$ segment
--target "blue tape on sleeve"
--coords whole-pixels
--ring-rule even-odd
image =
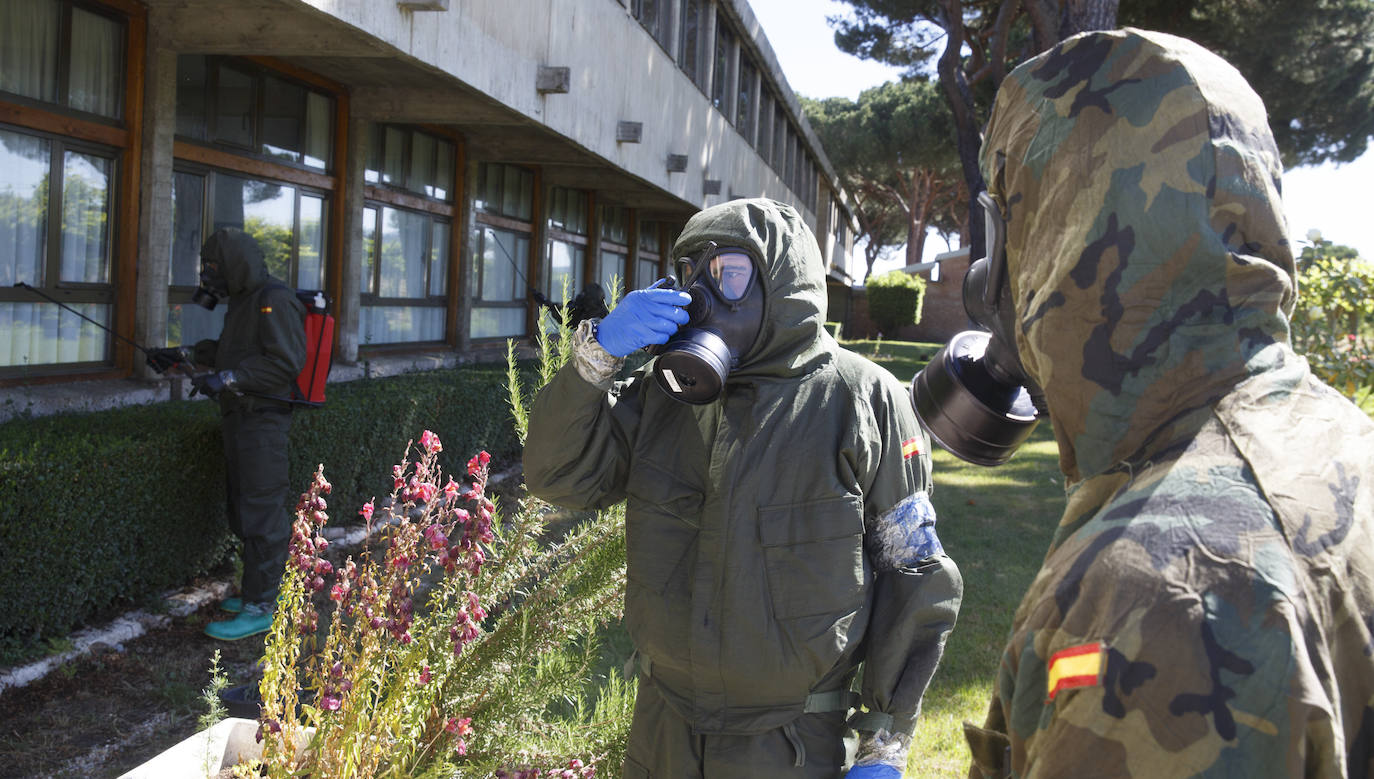
[[[879,568],[884,570],[914,565],[921,560],[944,551],[936,533],[936,512],[926,492],[918,492],[904,499],[877,519],[872,531],[873,539],[871,546]]]

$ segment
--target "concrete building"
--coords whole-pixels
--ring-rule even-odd
[[[693,211],[736,197],[767,196],[794,204],[817,234],[840,304],[857,276],[849,211],[836,177],[745,0],[5,0],[0,3],[0,417],[179,397],[179,383],[154,376],[132,345],[175,345],[217,335],[223,315],[191,304],[202,240],[220,226],[238,226],[259,237],[273,273],[298,287],[327,290],[337,318],[335,378],[479,360],[542,326],[530,289],[556,299],[592,280],[636,289],[667,272],[673,238]],[[114,331],[115,336],[37,294],[59,301]]]

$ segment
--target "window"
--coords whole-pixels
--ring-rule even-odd
[[[661,46],[668,48],[671,33],[670,0],[631,0],[631,10],[633,15]]]
[[[741,46],[738,62],[739,68],[738,85],[735,114],[736,126],[750,145],[755,145],[757,140],[755,132],[758,82],[756,66]]]
[[[588,198],[586,192],[554,186],[549,196],[548,237],[542,272],[541,291],[551,300],[557,302],[568,300],[580,292],[584,284],[583,270],[588,249]]]
[[[76,315],[15,285],[23,281],[107,327],[112,324],[112,206],[118,151],[61,137],[23,132],[0,126],[0,373],[14,374],[39,365],[105,363],[112,359],[108,333]]]
[[[210,312],[190,301],[198,282],[201,245],[213,232],[224,227],[239,228],[253,237],[262,249],[268,273],[291,287],[320,290],[324,287],[328,206],[327,195],[300,186],[265,179],[251,178],[220,170],[181,166],[173,175],[172,255],[169,278],[169,300],[167,344],[176,345],[217,337],[223,325],[223,306]]]
[[[0,92],[114,120],[122,119],[124,107],[125,27],[123,22],[64,0],[5,0],[0,6]]]
[[[638,245],[638,255],[634,288],[644,288],[661,277],[662,260],[661,237],[661,228],[660,223],[653,221],[643,221],[640,225],[640,229]]]
[[[785,168],[787,129],[787,120],[780,100],[774,102],[773,134],[771,163],[773,168],[781,177]]]
[[[328,94],[287,79],[262,67],[230,58],[200,55],[180,55],[177,64],[177,134],[185,138],[294,166],[322,170],[329,168],[332,131],[333,100]]]
[[[392,125],[373,126],[368,143],[368,157],[365,173],[365,181],[415,193],[438,200],[449,202],[453,200],[453,184],[455,165],[455,146],[451,141],[420,131]]]
[[[774,101],[770,93],[765,88],[761,97],[757,131],[756,136],[758,153],[765,163],[771,163],[771,159],[773,108]]]
[[[426,213],[369,202],[363,213],[364,246],[359,341],[362,345],[408,342],[439,342],[445,339],[450,222]]]
[[[714,107],[723,113],[728,121],[733,121],[731,96],[734,91],[731,85],[731,66],[735,53],[735,35],[723,19],[718,18],[716,27],[711,94]]]
[[[526,311],[527,271],[531,258],[531,246],[534,176],[529,170],[512,165],[486,163],[479,166],[474,202],[476,224],[468,292],[471,302],[469,329],[471,338],[519,337],[526,334]]]
[[[681,28],[679,55],[679,66],[698,87],[705,89],[707,74],[706,69],[707,17],[708,6],[705,0],[681,0]]]
[[[608,298],[616,291],[622,297],[628,290],[627,261],[629,253],[628,241],[627,212],[626,208],[609,206],[601,208],[601,243],[596,272],[596,281],[602,288]]]

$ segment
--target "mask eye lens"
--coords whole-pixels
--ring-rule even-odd
[[[709,270],[723,298],[733,302],[743,298],[748,289],[754,270],[753,264],[748,255],[737,252],[728,252],[717,255],[710,260]]]

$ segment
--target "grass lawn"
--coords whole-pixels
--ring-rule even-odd
[[[962,733],[962,721],[983,722],[1002,648],[1016,606],[1038,568],[1064,506],[1063,478],[1058,468],[1057,448],[1048,424],[1041,424],[1009,463],[996,469],[967,464],[937,447],[933,453],[935,490],[931,496],[939,517],[938,530],[943,545],[963,573],[965,592],[959,619],[947,645],[944,658],[925,697],[905,775],[909,779],[965,776],[970,761]],[[941,345],[937,344],[878,341],[846,341],[842,345],[879,363],[906,384]]]

